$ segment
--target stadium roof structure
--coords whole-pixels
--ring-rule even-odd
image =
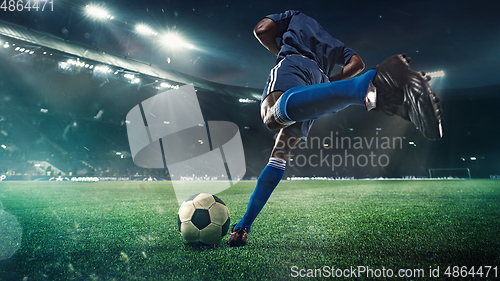
[[[135,72],[175,83],[186,84],[192,84],[197,88],[206,90],[233,97],[241,99],[245,99],[260,100],[262,90],[258,89],[241,87],[229,85],[220,84],[172,70],[161,69],[160,67],[123,56],[115,55],[84,44],[77,42],[68,41],[50,34],[25,28],[21,26],[0,20],[0,35],[64,53],[70,55],[123,69],[131,72]]]

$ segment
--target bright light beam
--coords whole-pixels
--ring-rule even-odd
[[[426,72],[426,75],[431,78],[432,78],[430,82],[429,83],[430,86],[435,89],[438,88],[442,87],[443,82],[444,84],[444,80],[443,78],[445,75],[444,71],[442,70],[438,71],[430,72]],[[437,78],[439,79],[436,79]]]
[[[114,17],[109,14],[105,8],[95,6],[87,5],[86,8],[87,15],[91,16],[92,17],[102,19],[106,18],[110,19],[114,19]]]
[[[175,49],[179,49],[183,48],[190,49],[194,49],[195,47],[179,35],[175,33],[169,33],[165,34],[162,40],[167,46]]]
[[[433,78],[442,77],[446,76],[445,75],[444,71],[440,70],[442,71],[428,72],[427,75]]]
[[[157,32],[156,32],[148,26],[143,24],[137,24],[135,28],[136,32],[140,34],[147,35],[157,35]]]

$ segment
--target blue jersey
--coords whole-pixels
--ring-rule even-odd
[[[340,41],[334,38],[322,28],[320,24],[315,20],[298,11],[289,10],[283,13],[268,15],[267,17],[275,22],[277,27],[277,38],[281,38],[281,49],[277,58],[277,63],[288,55],[297,54],[305,56],[315,61],[324,73],[329,77],[335,65],[345,66],[349,60],[356,52],[346,46]]]

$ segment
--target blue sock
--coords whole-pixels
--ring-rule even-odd
[[[257,184],[252,194],[248,203],[247,210],[245,214],[241,220],[235,225],[234,229],[241,227],[247,227],[249,232],[251,226],[255,219],[266,203],[271,194],[280,181],[283,176],[285,168],[286,162],[285,160],[278,158],[270,158],[270,159],[267,165],[263,170],[257,181]]]
[[[370,82],[374,76],[377,70],[370,70],[364,74],[350,79],[312,85],[300,86],[295,87],[288,90],[279,98],[274,107],[274,114],[277,122],[281,124],[286,125],[308,120],[315,119],[325,114],[337,112],[351,105],[365,105],[365,96]]]

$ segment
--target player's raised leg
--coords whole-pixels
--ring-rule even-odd
[[[312,85],[298,86],[290,89],[283,93],[274,106],[272,113],[275,121],[279,124],[286,125],[290,125],[297,122],[314,119],[329,113],[335,113],[351,105],[365,105],[365,98],[369,84],[375,75],[376,70],[370,70],[364,74],[350,79]]]
[[[233,228],[228,239],[229,246],[244,246],[247,242],[247,237],[252,224],[264,206],[277,185],[281,180],[285,170],[286,162],[291,151],[301,139],[282,128],[279,133],[268,163],[259,177],[255,188],[250,198],[245,215],[243,217]]]
[[[430,78],[409,68],[410,59],[403,55],[395,55],[382,62],[377,68],[357,77],[351,79],[311,85],[294,87],[284,92],[277,100],[273,107],[266,112],[269,116],[264,119],[268,121],[267,128],[273,128],[290,125],[294,123],[317,118],[322,115],[339,111],[350,105],[365,105],[368,110],[374,109],[379,110],[391,115],[398,115],[406,120],[412,121],[421,131],[426,138],[436,140],[442,138],[441,111],[439,99],[431,89],[428,83]]]
[[[392,56],[383,61],[377,68],[377,72],[372,81],[377,94],[375,110],[380,110],[390,115],[397,115],[406,120],[413,122],[427,139],[433,140],[437,140],[441,138],[443,134],[442,122],[441,117],[442,111],[439,98],[428,83],[430,77],[426,76],[424,72],[416,72],[410,69],[409,63],[412,61],[406,54]]]

